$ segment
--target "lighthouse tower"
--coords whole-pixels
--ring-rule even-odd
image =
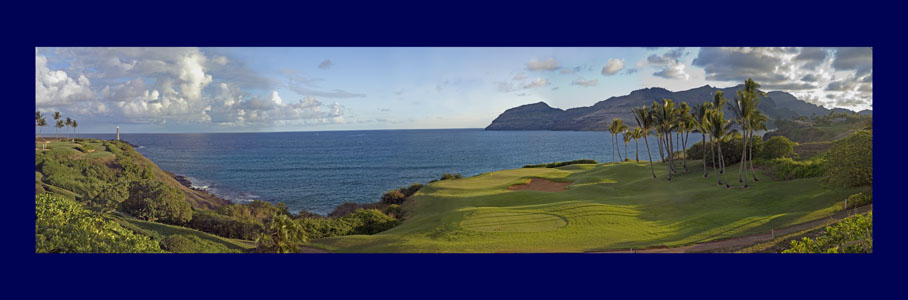
[[[116,138],[118,142],[120,139],[119,130],[119,126],[117,126],[116,131]]]

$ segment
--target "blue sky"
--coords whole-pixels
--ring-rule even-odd
[[[588,106],[612,96],[621,96],[639,88],[662,87],[671,90],[684,90],[708,84],[721,87],[732,86],[752,76],[767,90],[787,91],[806,101],[829,107],[843,107],[857,110],[872,108],[872,50],[865,48],[446,48],[36,48],[36,108],[44,112],[58,111],[79,121],[79,132],[110,132],[116,125],[129,132],[218,132],[446,128],[479,128],[487,126],[496,116],[508,108],[543,101],[557,108]]]

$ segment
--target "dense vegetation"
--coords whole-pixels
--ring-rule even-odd
[[[557,162],[545,164],[526,165],[522,168],[555,168],[575,164],[598,164],[597,160],[585,159],[578,160],[560,162]]]
[[[828,161],[826,183],[832,187],[839,187],[872,185],[873,177],[873,171],[872,132],[868,130],[863,130],[854,133],[844,139],[835,142],[829,151],[824,154]]]
[[[104,216],[86,209],[80,204],[62,197],[48,194],[41,194],[35,196],[36,202],[36,252],[43,253],[76,253],[93,252],[108,253],[117,252],[121,253],[130,252],[162,252],[158,243],[146,236],[136,234]]]
[[[826,228],[825,234],[814,239],[806,237],[799,241],[792,241],[790,249],[783,251],[783,253],[872,253],[873,243],[873,222],[872,212],[865,215],[858,215],[846,218],[840,222]]]

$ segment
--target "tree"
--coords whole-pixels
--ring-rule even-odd
[[[678,118],[679,112],[672,100],[668,99],[663,99],[663,103],[660,105],[656,105],[653,110],[653,118],[657,127],[661,132],[664,139],[663,143],[666,147],[669,165],[668,180],[671,181],[671,176],[674,171],[674,162],[673,158],[674,150],[672,142],[672,129],[675,125]]]
[[[628,129],[625,129],[622,134],[625,147],[625,160],[629,160],[629,154],[627,149],[628,145],[632,138],[631,134],[633,133]]]
[[[722,181],[719,177],[719,173],[724,173],[725,166],[722,153],[721,142],[725,137],[727,133],[727,127],[730,126],[730,121],[724,119],[724,114],[721,110],[715,109],[717,110],[712,110],[708,113],[710,134],[711,136],[711,141],[718,148],[719,164],[719,170],[717,173],[716,170],[715,158],[714,161],[714,172],[716,172],[717,179],[719,185],[722,185]],[[725,184],[726,188],[731,188],[728,184],[727,173],[725,175]],[[717,97],[721,97],[721,92],[717,92]]]
[[[172,186],[167,185],[152,178],[146,178],[129,183],[129,198],[122,203],[122,207],[126,212],[131,214],[138,218],[150,221],[158,221],[169,224],[182,225],[190,221],[192,217],[192,210],[189,204],[185,199],[185,194],[181,191]]]
[[[300,224],[285,214],[279,214],[275,213],[268,222],[265,227],[265,232],[260,235],[256,240],[257,246],[256,250],[259,252],[270,253],[296,253],[300,251],[299,243],[307,243],[308,237],[305,231]]]
[[[57,132],[57,136],[55,137],[59,137],[58,134],[59,132],[59,128],[62,128],[61,123],[60,121],[59,121],[62,116],[60,112],[55,112],[52,116],[55,121],[56,127],[58,129]]]
[[[39,139],[40,137],[40,130],[42,125],[40,125],[42,120],[44,119],[44,115],[39,111],[36,111],[35,115],[35,119],[36,123],[35,124],[38,130],[39,130],[38,137]]]
[[[705,146],[707,141],[706,136],[709,127],[707,115],[708,112],[711,108],[711,103],[707,102],[706,103],[698,104],[693,107],[691,115],[692,119],[692,125],[694,125],[697,131],[701,132],[701,141],[703,153],[703,162],[704,178],[708,178],[708,171],[706,165],[706,148]]]
[[[69,128],[71,127],[72,123],[72,119],[68,117],[67,116],[65,123],[64,123],[67,128],[66,131],[67,129],[66,134],[68,138],[69,136]]]
[[[615,152],[617,152],[620,160],[620,149],[618,145],[618,141],[617,137],[618,133],[625,131],[627,128],[622,119],[614,118],[608,127],[609,130],[613,137],[614,152],[613,153],[613,161],[615,161]]]
[[[644,137],[644,134],[642,128],[638,126],[634,128],[631,132],[631,136],[633,139],[635,143],[635,158],[636,162],[639,162],[639,145],[638,141],[639,139]]]
[[[78,124],[76,120],[73,120],[71,125],[73,129],[73,137],[72,141],[74,144],[74,141],[76,133],[76,129],[78,126]]]
[[[757,90],[761,86],[750,78],[745,81],[745,89],[742,91],[737,91],[732,107],[735,114],[737,123],[742,127],[742,137],[743,141],[741,165],[739,167],[739,182],[742,182],[743,177],[744,188],[748,188],[747,175],[745,168],[747,163],[748,138],[752,134],[751,121],[755,118],[758,111],[757,108],[760,96],[765,96],[765,94]]]
[[[690,112],[691,110],[690,106],[686,102],[682,102],[679,106],[679,117],[677,121],[678,122],[677,126],[681,140],[681,145],[683,165],[685,172],[688,170],[687,165],[687,156],[685,152],[688,138],[689,136],[689,132],[694,129],[694,122],[693,117]]]
[[[636,121],[639,127],[642,128],[643,133],[642,135],[644,139],[651,167],[653,178],[656,178],[652,161],[652,157],[649,149],[647,136],[652,129],[653,123],[650,112],[647,110],[647,106],[645,105],[639,108],[632,109]]]
[[[57,128],[57,132],[56,137],[59,138],[59,129],[63,128],[65,125],[63,120],[57,120],[56,123],[55,127]]]
[[[766,130],[765,124],[768,119],[768,117],[757,109],[752,117],[751,124],[751,132],[750,145],[748,161],[750,162],[752,177],[755,182],[760,180],[756,176],[755,170],[753,164],[753,156],[754,150],[753,148],[756,141],[755,137],[753,135],[753,131],[758,130]]]

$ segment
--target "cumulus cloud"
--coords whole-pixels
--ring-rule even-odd
[[[804,63],[803,67],[810,68],[814,68],[825,62],[828,55],[828,53],[826,49],[815,47],[805,47],[800,49],[800,51],[793,59],[794,61]]]
[[[624,59],[615,59],[613,58],[608,60],[601,70],[601,74],[607,76],[613,75],[618,72],[624,68]]]
[[[526,64],[526,68],[531,71],[552,71],[556,70],[560,68],[560,63],[556,60],[554,58],[550,58],[542,60],[537,60],[535,57]]]
[[[319,69],[326,70],[332,67],[335,64],[329,59],[325,59],[325,60],[321,62],[318,66]]]
[[[673,48],[661,55],[653,54],[647,57],[646,62],[648,64],[661,67],[662,69],[652,74],[655,76],[670,79],[688,80],[690,76],[685,71],[685,66],[681,61],[681,59],[686,53],[684,48]]]
[[[507,81],[497,82],[497,89],[501,92],[507,93],[517,91],[529,89],[539,87],[543,87],[549,85],[548,80],[538,77],[531,81],[526,80],[526,78],[521,76],[522,77],[514,77],[511,81]]]
[[[598,84],[598,80],[585,80],[581,78],[575,79],[577,80],[572,81],[572,85],[574,85],[586,87],[592,87],[597,85]]]
[[[548,80],[537,77],[535,80],[524,85],[523,88],[527,89],[537,87],[542,87],[548,85]]]
[[[330,97],[359,96],[341,90],[317,91],[303,95],[309,96],[297,101],[286,101],[275,90],[263,95],[252,95],[246,90],[271,88],[276,82],[249,70],[242,62],[217,53],[216,49],[178,48],[72,48],[36,49],[36,105],[39,110],[52,110],[84,117],[93,117],[100,122],[151,124],[260,124],[280,122],[343,122],[343,108],[339,103],[325,104],[314,97]],[[49,58],[41,52],[51,54],[55,63],[49,64]]]

